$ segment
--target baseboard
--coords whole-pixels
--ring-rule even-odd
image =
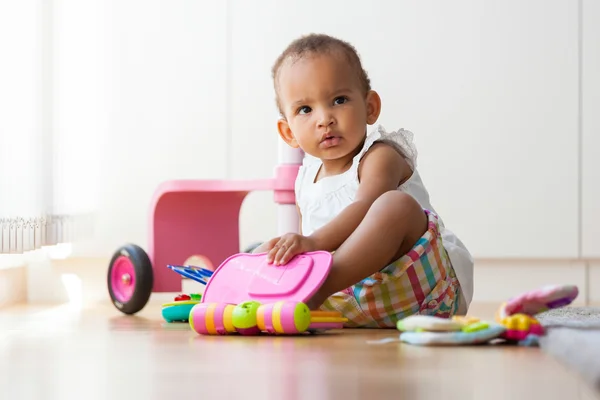
[[[474,278],[475,286],[473,302],[485,303],[496,302],[501,302],[513,296],[538,287],[553,284],[573,284],[578,286],[580,293],[573,305],[588,305],[592,299],[600,299],[600,284],[595,286],[591,285],[590,274],[591,267],[587,262],[564,260],[513,260],[509,261],[499,260],[481,260],[476,263]],[[600,279],[600,264],[598,264],[597,274]]]
[[[574,305],[586,305],[600,302],[600,262],[589,262],[565,260],[478,260],[475,266],[475,292],[473,302],[480,303],[499,303],[519,293],[548,284],[576,284],[580,289],[580,293]],[[74,296],[85,304],[104,303],[109,301],[106,276],[109,258],[72,258],[64,260],[57,260],[32,263],[27,267],[26,280],[24,271],[11,278],[21,282],[21,290],[13,290],[16,301],[23,300],[23,292],[27,292],[27,301],[31,303],[61,303],[72,301]],[[202,292],[203,286],[189,280],[183,280],[183,292]],[[169,293],[153,293],[151,300],[166,301],[174,296]],[[23,278],[26,282],[26,291],[23,287]]]
[[[27,270],[25,266],[18,266],[14,267],[0,269],[0,308],[27,302],[27,287],[26,283],[27,279]]]

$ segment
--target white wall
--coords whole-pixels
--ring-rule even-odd
[[[275,150],[276,139],[269,68],[276,57],[288,42],[305,32],[318,31],[340,36],[350,41],[359,49],[374,86],[383,96],[382,123],[390,129],[405,128],[414,131],[420,154],[420,170],[430,189],[433,203],[450,227],[460,235],[476,257],[576,257],[578,249],[577,136],[578,107],[577,3],[568,1],[531,1],[393,2],[379,1],[366,8],[361,1],[321,1],[283,2],[272,0],[259,2],[233,1],[232,17],[233,147],[233,176],[249,177],[268,173],[275,160],[273,152],[248,168],[252,154],[247,150],[268,145]],[[262,212],[246,216],[258,226],[263,217]]]
[[[42,179],[38,178],[39,172],[43,170],[43,147],[40,142],[44,139],[44,116],[41,111],[45,103],[43,96],[45,79],[42,75],[45,54],[41,50],[42,33],[41,4],[36,0],[25,0],[17,2],[0,1],[0,172],[0,217],[11,217],[18,215],[25,218],[32,217],[47,195]],[[0,251],[6,251],[10,239],[2,230],[4,224],[0,224]],[[11,247],[20,249],[22,244],[16,245],[13,239]]]
[[[226,51],[226,3],[222,1],[187,1],[165,2],[156,0],[108,1],[81,0],[77,1],[54,0],[55,90],[59,108],[54,113],[61,125],[55,133],[63,148],[101,166],[94,183],[97,214],[94,240],[75,247],[76,255],[110,256],[117,247],[127,242],[137,243],[145,247],[148,209],[152,192],[161,181],[172,179],[205,178],[223,179],[227,176],[226,85],[227,58]],[[80,152],[70,144],[73,138],[91,131],[98,142]],[[73,160],[69,165],[76,170],[78,164]]]
[[[420,154],[419,166],[436,206],[448,225],[461,236],[477,258],[575,258],[580,255],[599,256],[596,244],[600,215],[595,207],[600,193],[597,183],[598,115],[600,75],[600,32],[596,23],[600,14],[597,2],[584,0],[583,65],[579,66],[579,3],[567,0],[424,2],[373,1],[368,8],[363,1],[188,1],[131,0],[126,2],[81,0],[77,2],[55,1],[57,25],[56,82],[63,106],[57,110],[57,119],[74,132],[87,128],[101,131],[98,157],[102,162],[97,181],[98,239],[79,249],[81,253],[107,256],[124,241],[146,245],[148,204],[154,188],[163,180],[181,178],[260,178],[272,176],[277,157],[276,113],[269,68],[284,46],[300,34],[315,31],[337,35],[355,44],[384,102],[381,122],[389,129],[405,128],[414,131]],[[271,193],[255,193],[248,198],[241,215],[241,245],[276,234],[275,209]],[[583,158],[579,157],[580,96],[583,101]],[[580,94],[580,66],[585,90]],[[583,232],[578,217],[584,215]]]
[[[111,88],[109,118],[102,184],[106,189],[102,195],[99,232],[105,251],[113,251],[118,246],[130,240],[145,247],[148,209],[152,192],[161,181],[172,179],[203,178],[222,179],[226,177],[227,162],[226,101],[226,10],[224,1],[185,1],[167,2],[156,0],[137,0],[124,2],[110,1],[111,13],[107,23],[110,40],[110,58],[108,62],[111,76],[109,84]]]

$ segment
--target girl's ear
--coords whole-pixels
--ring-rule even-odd
[[[379,117],[381,110],[381,99],[379,95],[376,91],[372,90],[368,92],[366,100],[367,108],[367,124],[372,125],[376,122]]]
[[[299,146],[288,123],[285,119],[282,118],[277,121],[277,126],[280,137],[290,146],[294,148],[298,148]]]

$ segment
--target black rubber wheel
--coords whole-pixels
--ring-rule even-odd
[[[114,254],[110,262],[107,275],[108,292],[113,303],[116,308],[125,314],[135,314],[145,307],[151,294],[153,287],[153,271],[151,262],[146,252],[138,246],[133,244],[128,244],[118,249]]]

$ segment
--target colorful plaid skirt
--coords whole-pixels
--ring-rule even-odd
[[[326,311],[338,311],[349,320],[344,326],[351,328],[395,328],[398,320],[414,314],[429,315],[449,318],[456,314],[459,303],[460,286],[448,255],[443,246],[437,215],[425,209],[428,219],[428,229],[411,250],[402,257],[371,276],[348,288],[329,297],[319,309]]]

